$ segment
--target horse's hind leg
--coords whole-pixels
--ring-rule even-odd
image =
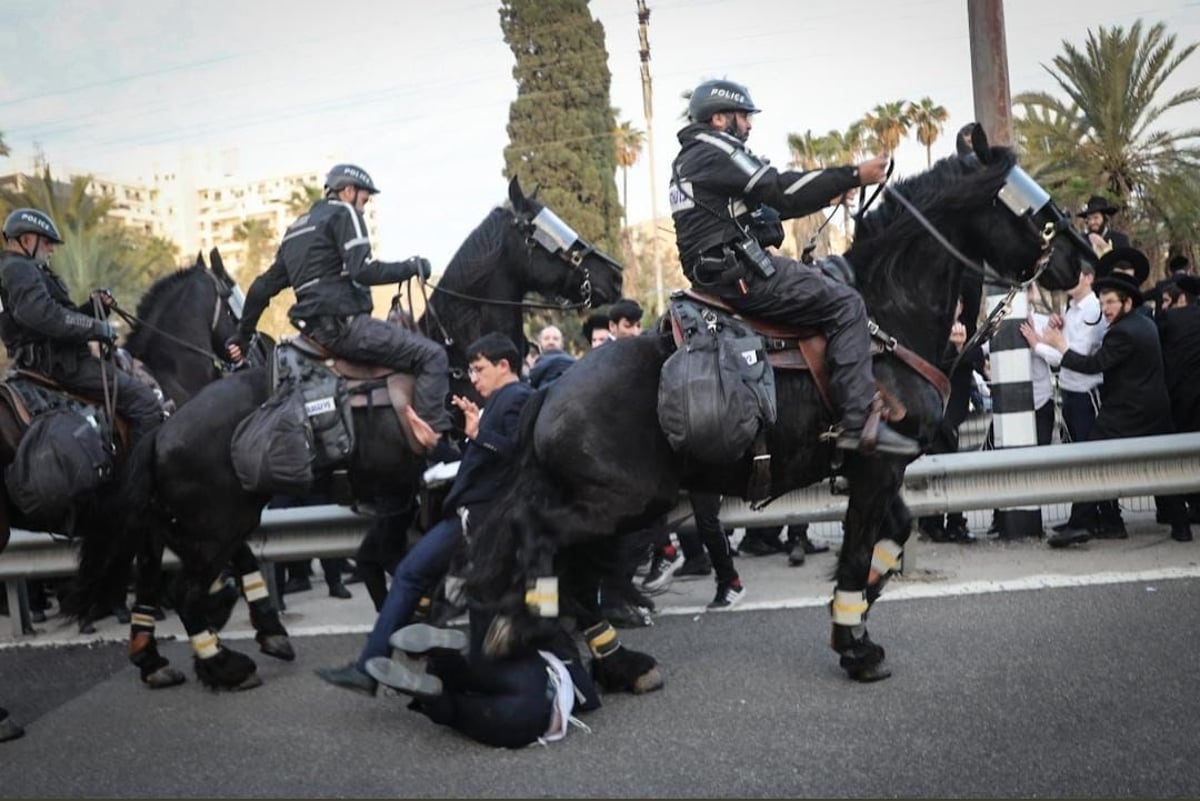
[[[240,577],[242,591],[250,610],[250,620],[256,632],[255,637],[262,653],[287,661],[294,661],[295,653],[286,630],[281,621],[278,612],[269,595],[266,583],[257,560],[247,544],[242,542],[233,556],[232,565]]]
[[[142,681],[151,688],[158,689],[182,684],[186,679],[184,673],[170,665],[169,661],[158,652],[155,635],[156,605],[162,571],[163,544],[158,537],[146,537],[137,555],[136,563],[135,602],[130,618],[129,659],[139,670]]]
[[[886,678],[892,674],[884,664],[885,653],[883,648],[871,640],[866,628],[866,620],[871,604],[878,596],[886,579],[898,564],[902,541],[894,538],[903,536],[893,529],[909,516],[902,503],[897,505],[901,472],[881,459],[861,458],[847,459],[851,496],[844,527],[844,540],[836,572],[836,585],[831,605],[832,625],[831,646],[840,655],[840,664],[850,677],[860,682],[872,682]]]

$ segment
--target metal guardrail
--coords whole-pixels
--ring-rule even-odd
[[[1200,433],[925,456],[912,463],[906,471],[903,496],[914,515],[1047,504],[1055,502],[1171,494],[1200,491]],[[264,510],[262,524],[249,541],[259,559],[267,562],[353,555],[373,519],[338,505]],[[757,512],[741,499],[726,498],[721,509],[721,522],[728,527],[780,525],[843,519],[847,497],[832,493],[827,482],[783,495]],[[0,581],[7,581],[10,611],[22,605],[23,579],[70,575],[77,569],[73,547],[60,537],[14,530],[12,542],[0,557]],[[676,529],[689,527],[690,508],[685,499],[668,517]],[[167,567],[179,564],[173,554],[166,554]],[[14,612],[14,630],[19,636],[22,625]]]

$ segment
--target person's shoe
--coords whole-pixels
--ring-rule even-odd
[[[392,634],[389,640],[390,646],[411,656],[427,653],[434,650],[442,650],[464,652],[468,646],[467,634],[456,629],[440,628],[422,623],[406,625]]]
[[[712,566],[711,561],[707,553],[702,553],[696,556],[685,559],[682,564],[677,570],[675,574],[675,578],[691,578],[708,576],[712,574]]]
[[[650,611],[644,607],[636,607],[627,603],[614,606],[601,607],[601,615],[616,628],[641,628],[653,625],[653,619]]]
[[[1091,532],[1086,529],[1067,528],[1048,537],[1046,541],[1049,546],[1053,548],[1062,548],[1074,544],[1080,544],[1089,541],[1092,537]]]
[[[971,544],[977,541],[964,521],[956,521],[948,525],[945,531],[946,541],[964,544]]]
[[[128,606],[125,602],[121,602],[113,607],[113,614],[119,623],[123,625],[129,624],[131,619],[131,612]]]
[[[1193,541],[1193,535],[1189,524],[1182,524],[1173,526],[1170,533],[1171,538],[1178,542],[1189,542]]]
[[[284,584],[282,590],[282,594],[290,594],[308,591],[312,589],[311,581],[306,577],[290,577]]]
[[[1076,527],[1069,520],[1062,523],[1056,524],[1051,527],[1053,532],[1057,533],[1071,527]]]
[[[673,549],[670,557],[662,550],[657,550],[652,558],[650,569],[642,583],[643,589],[652,592],[664,589],[672,582],[676,573],[685,563],[684,556],[677,549]]]
[[[930,541],[937,543],[943,543],[948,541],[947,535],[943,524],[923,523],[918,523],[918,531],[921,536]]]
[[[824,553],[830,551],[830,546],[824,543],[818,544],[812,542],[806,534],[797,539],[798,544],[802,546],[803,554],[810,555]]]
[[[777,541],[772,542],[757,536],[750,535],[746,535],[739,544],[738,549],[739,554],[745,556],[767,556],[783,552],[783,544]]]
[[[343,599],[352,599],[352,594],[345,584],[339,581],[328,585],[329,596],[334,598]]]
[[[420,698],[432,698],[442,695],[443,686],[439,677],[426,673],[417,673],[407,666],[383,656],[370,658],[367,663],[367,670],[373,680],[392,688],[404,694]]]
[[[1092,530],[1093,536],[1098,539],[1128,539],[1128,532],[1123,520],[1114,520],[1101,523]]]
[[[731,582],[724,582],[719,584],[713,601],[707,605],[707,609],[713,610],[730,608],[736,605],[745,597],[746,591],[739,578]]]
[[[903,456],[916,456],[920,454],[920,447],[916,441],[893,430],[881,420],[877,427],[874,452],[878,453]],[[843,429],[838,435],[836,441],[836,448],[847,450],[861,450],[863,444],[862,439],[862,426],[852,426],[845,423]]]
[[[796,567],[803,566],[806,561],[806,553],[804,548],[797,544],[788,554],[787,558],[789,567]]]
[[[322,679],[330,684],[370,696],[374,696],[377,689],[377,682],[375,678],[360,671],[353,661],[343,666],[334,668],[317,668],[314,672]]]

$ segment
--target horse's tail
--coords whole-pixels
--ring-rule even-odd
[[[153,532],[153,521],[159,518],[152,511],[156,431],[143,437],[129,455],[116,487],[100,504],[100,511],[86,528],[80,547],[78,573],[62,603],[62,610],[68,617],[77,620],[84,620],[94,611],[107,609],[123,598],[130,578],[132,565],[141,547]]]
[[[538,530],[537,502],[552,485],[550,476],[538,460],[534,445],[534,428],[546,396],[546,389],[533,393],[523,408],[518,431],[518,452],[508,476],[506,487],[492,506],[492,511],[477,527],[470,537],[470,568],[468,572],[466,588],[471,597],[489,607],[502,603],[509,592],[523,592],[523,587],[516,587],[520,577],[517,568],[518,550],[528,546],[523,540],[528,532]]]

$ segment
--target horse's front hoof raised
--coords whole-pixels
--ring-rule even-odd
[[[657,667],[655,667],[640,676],[635,680],[632,690],[633,694],[643,694],[662,689],[665,684],[665,678]]]
[[[494,617],[486,633],[483,645],[484,655],[492,659],[501,659],[507,657],[512,651],[515,636],[512,618],[498,615]]]
[[[161,689],[176,686],[185,682],[186,678],[184,673],[170,665],[166,665],[150,672],[142,677],[142,682],[152,689]]]
[[[290,662],[295,660],[296,655],[294,650],[287,635],[268,635],[259,637],[260,651],[269,656]]]

